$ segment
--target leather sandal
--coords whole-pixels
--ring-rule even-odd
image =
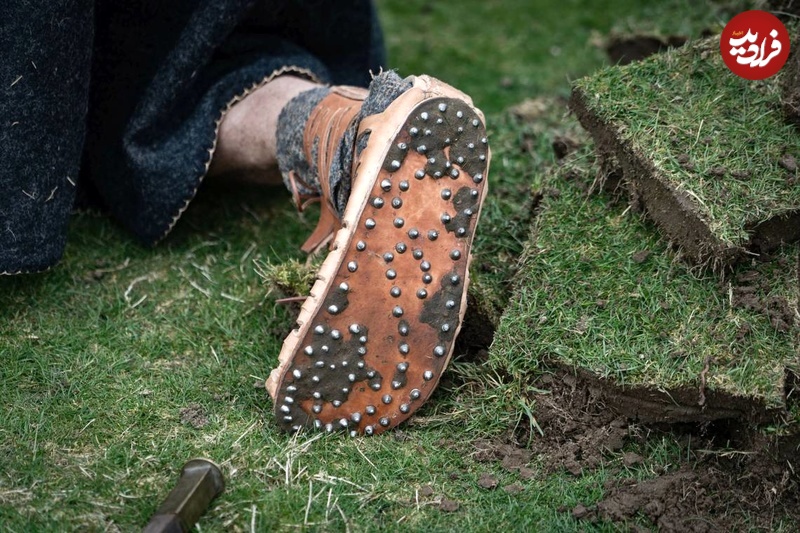
[[[472,241],[486,191],[490,156],[483,115],[463,93],[431,77],[414,77],[413,86],[393,101],[384,112],[363,118],[358,125],[350,196],[341,220],[335,214],[326,175],[319,176],[323,189],[321,222],[303,248],[308,251],[330,242],[330,252],[298,317],[297,326],[283,342],[278,365],[265,384],[274,402],[277,421],[282,428],[293,432],[305,427],[367,435],[378,434],[408,419],[430,397],[451,357],[465,311]],[[315,154],[317,170],[323,174],[346,129],[352,124],[367,93],[361,89],[336,87],[316,106],[306,125],[304,143],[309,162]],[[299,205],[308,199],[295,198]]]

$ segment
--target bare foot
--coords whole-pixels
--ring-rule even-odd
[[[281,176],[277,167],[277,128],[280,112],[289,101],[302,92],[321,86],[301,77],[286,75],[274,79],[251,93],[231,108],[223,119],[219,129],[216,148],[208,174],[209,178],[223,176],[227,179],[232,178],[243,181],[268,185],[281,183]]]

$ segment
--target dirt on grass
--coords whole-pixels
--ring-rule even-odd
[[[737,308],[743,308],[765,315],[777,332],[788,333],[792,328],[795,322],[795,311],[785,297],[777,295],[769,295],[771,287],[770,280],[758,270],[750,270],[736,275],[732,286],[732,307]],[[746,334],[749,329],[743,325],[743,329],[739,333]],[[789,264],[782,267],[790,268]]]
[[[206,411],[202,406],[196,403],[191,403],[187,407],[181,408],[179,414],[181,423],[192,427],[196,429],[201,429],[206,426],[209,422]]]
[[[501,441],[478,440],[474,443],[476,460],[500,462],[504,469],[518,473],[521,479],[564,472],[577,477],[602,469],[608,474],[602,498],[594,502],[582,502],[571,508],[563,507],[559,510],[587,523],[610,522],[637,530],[642,526],[667,531],[707,531],[753,529],[773,529],[778,525],[800,524],[800,478],[792,463],[797,453],[782,454],[763,437],[741,432],[740,426],[726,421],[702,424],[644,425],[633,423],[608,407],[597,393],[570,374],[560,371],[540,377],[533,387],[544,392],[535,394],[535,425],[523,424]],[[672,439],[682,451],[680,459],[666,466],[649,457],[647,450],[663,439]],[[478,486],[491,490],[498,486],[495,477],[484,473],[478,480]],[[504,488],[513,495],[513,487]],[[534,462],[541,465],[531,469]]]
[[[739,529],[746,526],[771,530],[777,521],[786,518],[796,522],[799,518],[795,509],[797,503],[797,479],[784,467],[758,458],[732,457],[710,457],[701,459],[696,465],[684,465],[674,471],[646,481],[638,482],[631,480],[612,484],[605,496],[584,518],[591,520],[597,517],[616,522],[631,520],[637,516],[643,516],[661,531],[691,531],[702,532]]]

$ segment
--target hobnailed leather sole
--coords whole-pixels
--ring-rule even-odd
[[[339,232],[297,321],[298,325],[284,341],[278,365],[266,383],[274,402],[279,426],[293,432],[305,427],[346,430],[352,434],[377,434],[404,421],[424,403],[435,388],[451,357],[465,312],[471,244],[485,194],[490,156],[483,117],[466,95],[434,79],[422,76],[381,114],[368,117],[360,123],[359,136],[369,134],[367,145],[358,158],[352,190]]]

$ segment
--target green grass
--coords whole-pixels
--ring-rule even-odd
[[[445,385],[402,433],[355,440],[336,436],[292,438],[277,431],[265,391],[256,387],[274,366],[281,342],[293,323],[289,309],[274,302],[285,293],[268,295],[259,271],[290,293],[307,282],[297,244],[314,227],[314,216],[299,220],[283,189],[250,189],[224,194],[215,189],[202,192],[174,232],[161,246],[151,250],[140,248],[109,220],[83,215],[73,218],[70,243],[63,263],[47,274],[0,279],[4,298],[0,308],[0,390],[4,399],[0,422],[0,520],[9,530],[135,528],[144,524],[187,458],[204,455],[222,464],[229,487],[202,525],[213,530],[248,529],[255,504],[257,526],[291,529],[308,521],[310,529],[363,529],[450,530],[459,525],[485,531],[497,523],[520,529],[553,527],[577,531],[579,523],[555,510],[562,504],[597,499],[607,474],[601,471],[576,480],[565,475],[529,480],[473,459],[472,438],[505,432],[509,416],[498,416],[490,406],[482,415],[468,408],[481,385],[475,363],[456,361]],[[517,143],[535,129],[506,117],[499,120],[496,169],[504,169],[493,190],[514,187],[503,178],[533,179]],[[500,222],[482,237],[495,254],[511,245],[487,238],[514,229],[520,250],[526,225],[512,221]],[[502,486],[521,481],[525,490],[518,495],[480,489],[475,482],[482,471],[496,474]],[[514,198],[487,203],[487,218],[504,217],[525,206]],[[197,429],[181,418],[183,408],[199,406],[208,423]],[[550,151],[548,137],[541,138],[535,150],[536,161],[546,162]],[[437,504],[444,497],[460,502],[458,513],[441,512]],[[513,262],[512,250],[488,262],[494,266]],[[416,490],[431,484],[435,494],[417,499]],[[306,454],[291,452],[310,440]],[[283,466],[292,461],[289,483]]]
[[[0,522],[7,531],[139,529],[156,508],[188,458],[205,455],[221,464],[228,488],[200,523],[203,531],[288,530],[505,530],[612,531],[614,524],[579,522],[558,509],[597,502],[608,479],[650,477],[682,456],[680,448],[668,436],[664,445],[649,444],[638,451],[647,458],[641,469],[618,471],[602,468],[577,476],[539,471],[528,481],[494,463],[477,461],[473,440],[481,436],[501,440],[531,407],[512,392],[524,388],[538,361],[526,361],[527,375],[511,387],[495,368],[458,357],[435,396],[402,431],[361,439],[305,434],[293,437],[277,432],[262,382],[276,362],[280,344],[293,323],[290,308],[276,304],[255,265],[273,265],[272,273],[293,288],[303,285],[296,264],[305,260],[297,247],[314,227],[314,215],[298,217],[282,189],[244,189],[233,192],[203,191],[166,241],[153,250],[141,248],[109,219],[75,215],[64,261],[45,275],[0,278]],[[420,12],[422,2],[380,2],[381,15],[388,28],[391,62],[404,73],[429,71],[465,89],[488,111],[494,152],[491,192],[477,240],[474,279],[494,317],[505,308],[515,257],[522,252],[530,214],[525,211],[532,187],[539,188],[554,162],[550,146],[563,106],[543,124],[523,124],[500,111],[523,97],[568,94],[568,80],[601,67],[604,55],[587,40],[621,22],[665,28],[665,33],[690,31],[719,18],[717,9],[688,2],[495,3],[432,2],[430,17]],[[501,487],[518,481],[524,489],[518,494],[480,489],[475,482],[483,471],[497,475]],[[419,36],[436,16],[450,31]],[[183,408],[199,408],[198,428],[181,418]],[[459,502],[459,510],[449,513],[438,509],[443,496]],[[428,485],[434,489],[431,496],[418,495]],[[457,44],[460,62],[451,61]],[[559,45],[558,57],[548,51]]]
[[[620,68],[607,68],[577,82],[575,86],[583,92],[591,110],[617,134],[629,151],[652,163],[657,173],[656,179],[681,192],[693,203],[700,217],[723,246],[730,248],[745,247],[749,239],[748,230],[759,222],[795,212],[800,202],[800,188],[796,187],[797,173],[780,168],[779,161],[784,154],[800,155],[800,136],[784,121],[780,106],[780,75],[764,81],[748,81],[731,74],[719,54],[718,38],[710,39]]]
[[[570,82],[590,73],[606,61],[604,39],[609,32],[620,33],[643,32],[664,35],[698,36],[705,30],[720,31],[726,21],[752,3],[744,1],[721,2],[680,0],[667,1],[563,0],[556,4],[543,0],[523,0],[443,2],[428,0],[379,0],[378,4],[389,50],[389,66],[400,70],[402,75],[428,73],[457,86],[472,96],[479,107],[492,114],[526,98],[542,94],[568,96]]]
[[[144,250],[133,244],[106,219],[76,216],[69,250],[62,265],[45,275],[1,279],[3,292],[0,385],[4,401],[0,415],[0,521],[7,531],[136,529],[144,524],[175,479],[182,463],[193,456],[206,456],[221,464],[229,487],[202,522],[203,530],[248,530],[255,511],[256,529],[367,530],[452,530],[458,526],[483,531],[498,526],[520,530],[551,528],[575,532],[581,526],[557,507],[595,501],[608,474],[601,470],[576,479],[564,474],[525,480],[495,464],[475,461],[472,439],[480,435],[455,423],[472,394],[457,392],[463,384],[454,372],[449,387],[441,389],[410,426],[382,437],[351,439],[336,435],[303,434],[294,438],[277,431],[264,389],[253,386],[266,377],[292,320],[285,309],[266,297],[251,260],[300,257],[294,247],[298,235],[274,232],[271,225],[305,231],[312,222],[297,224],[284,192],[247,190],[221,197],[214,190],[200,196],[175,233],[158,249]],[[520,481],[524,491],[515,495],[478,488],[476,481],[481,472],[495,473],[502,486]],[[206,420],[196,427],[181,419],[182,409],[198,405]],[[460,508],[452,514],[438,510],[442,497],[458,501]],[[493,412],[474,422],[490,435]],[[424,485],[434,488],[430,497],[416,494]]]
[[[697,390],[704,367],[708,363],[706,388],[734,396],[750,397],[770,408],[784,407],[783,379],[786,367],[797,355],[796,332],[778,332],[765,314],[731,305],[729,291],[735,290],[710,273],[699,274],[678,260],[654,227],[622,205],[609,204],[609,198],[596,195],[586,196],[576,183],[588,186],[598,171],[591,162],[591,143],[545,185],[559,190],[558,196],[548,198],[535,224],[534,236],[528,244],[512,302],[504,315],[491,351],[493,367],[509,372],[513,382],[523,382],[532,360],[586,370],[623,387],[641,387],[668,391],[688,387]],[[797,246],[786,247],[783,266],[773,263],[757,267],[771,287],[762,289],[760,297],[782,296],[797,309]],[[745,337],[737,340],[737,334],[745,323],[751,328]],[[650,254],[642,263],[635,260],[634,255],[645,250]],[[567,181],[565,174],[580,176]]]

